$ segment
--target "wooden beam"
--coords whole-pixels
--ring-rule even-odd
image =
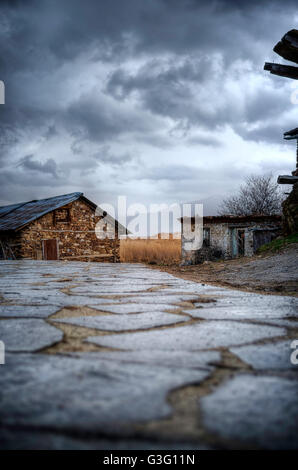
[[[291,131],[284,132],[284,139],[289,140],[294,139],[298,139],[298,127],[296,128],[289,130]]]
[[[298,67],[279,64],[273,63],[265,62],[264,69],[270,71],[271,74],[273,74],[293,79],[298,79]]]
[[[273,50],[275,52],[285,59],[293,62],[298,63],[298,30],[293,29],[293,30],[287,32],[282,38],[276,45]]]
[[[1,240],[0,239],[0,243],[3,255],[3,259],[7,260],[5,259],[7,259],[6,254],[6,252],[3,244]]]
[[[64,256],[59,259],[64,260],[65,260],[77,258],[114,258],[114,254],[96,254],[88,255],[90,254],[86,254],[84,255],[80,255]]]
[[[298,182],[298,176],[284,175],[279,175],[278,178],[277,183],[280,184],[294,184]]]
[[[293,136],[285,135],[284,134],[284,139],[287,140],[296,140],[294,139],[298,140],[298,133],[296,134],[291,135]]]

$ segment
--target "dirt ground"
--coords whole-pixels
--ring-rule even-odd
[[[264,293],[298,296],[298,277],[297,273],[298,259],[298,244],[292,244],[277,253],[264,254],[224,261],[206,262],[202,264],[193,266],[163,266],[158,268],[181,278],[197,282],[236,288],[249,291]]]

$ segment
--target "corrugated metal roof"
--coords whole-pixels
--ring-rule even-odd
[[[5,215],[19,207],[27,203],[22,202],[24,203],[19,203],[6,206],[1,206],[0,209],[0,217],[4,216]]]
[[[37,200],[0,207],[0,231],[11,230],[15,230],[26,225],[31,222],[48,213],[63,206],[76,200],[84,194],[80,192],[75,192],[73,193],[67,194],[45,199]]]

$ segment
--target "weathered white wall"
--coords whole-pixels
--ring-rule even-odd
[[[272,227],[269,223],[257,224],[254,222],[246,222],[238,225],[229,223],[204,223],[204,228],[210,228],[210,248],[204,247],[199,250],[188,251],[185,249],[187,241],[183,234],[183,229],[182,231],[181,242],[182,264],[188,265],[189,264],[197,264],[209,259],[209,260],[219,258],[228,259],[232,258],[232,238],[231,240],[232,229],[240,229],[245,231],[244,248],[244,256],[252,256],[254,253],[254,246],[253,242],[254,238],[254,229],[264,229]],[[277,226],[275,222],[273,226]],[[194,231],[194,226],[192,228]]]

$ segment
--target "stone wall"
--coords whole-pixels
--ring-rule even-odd
[[[43,259],[43,245],[42,240],[49,239],[58,239],[59,260],[94,261],[101,261],[120,262],[120,242],[116,228],[115,239],[106,238],[98,239],[95,233],[95,228],[101,218],[95,215],[95,210],[82,200],[79,199],[63,207],[69,215],[69,221],[61,221],[61,213],[63,217],[63,213],[60,209],[51,212],[34,221],[23,229],[10,235],[6,235],[5,239],[12,247],[16,258]],[[101,229],[97,231],[98,235],[104,237],[109,233],[113,232],[114,228],[110,223],[105,223]]]
[[[204,224],[204,228],[210,228],[210,250],[212,254],[214,253],[216,258],[228,258],[231,256],[230,249],[230,244],[229,229],[228,224],[223,223],[219,224]],[[219,254],[216,256],[216,252]]]
[[[298,232],[298,183],[295,183],[291,192],[287,199],[283,203],[283,227],[284,235],[290,235]]]
[[[261,227],[260,226],[256,226],[253,224],[250,225],[250,226],[245,229],[245,236],[244,251],[244,255],[247,256],[253,256],[254,252],[254,230],[257,229],[261,229]]]

